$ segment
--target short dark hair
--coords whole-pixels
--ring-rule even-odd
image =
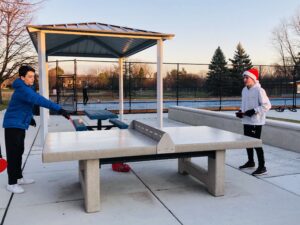
[[[31,66],[27,65],[24,65],[20,67],[19,70],[19,76],[21,76],[25,77],[27,73],[27,72],[32,71],[30,72],[35,72],[35,68],[34,70]]]

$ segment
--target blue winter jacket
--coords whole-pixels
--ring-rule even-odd
[[[18,78],[14,82],[12,86],[15,90],[12,96],[4,117],[3,124],[3,128],[13,128],[28,129],[31,120],[34,114],[32,113],[34,104],[43,107],[56,111],[59,111],[61,108],[61,106],[55,103],[54,103],[35,92],[30,86],[26,85],[22,79]]]

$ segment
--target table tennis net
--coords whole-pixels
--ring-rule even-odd
[[[157,142],[157,153],[168,153],[175,152],[175,147],[174,143],[170,137],[167,133],[159,129],[146,124],[139,121],[133,120],[130,125],[130,129],[133,129],[154,140]]]

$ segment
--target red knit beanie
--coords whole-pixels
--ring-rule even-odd
[[[259,77],[259,73],[257,69],[253,68],[252,68],[248,70],[243,73],[243,76],[248,76],[254,80],[255,81],[257,81]]]

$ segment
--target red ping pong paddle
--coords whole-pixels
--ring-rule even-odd
[[[4,171],[7,167],[7,161],[5,159],[1,158],[0,159],[0,173]]]
[[[7,161],[6,160],[2,158],[1,149],[0,147],[0,173],[4,171],[7,167]]]

